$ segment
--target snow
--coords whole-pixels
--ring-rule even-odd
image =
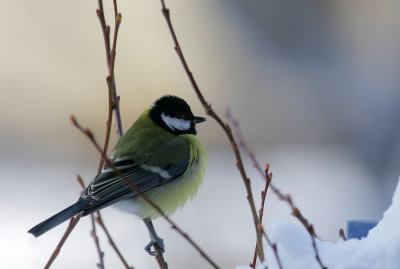
[[[383,269],[400,268],[400,178],[390,206],[385,212],[381,221],[368,233],[367,237],[360,239],[350,239],[346,241],[341,240],[335,243],[325,241],[317,240],[317,246],[322,263],[330,269],[334,268],[337,269]],[[304,228],[290,222],[282,220],[272,220],[268,234],[271,241],[276,243],[280,260],[284,269],[297,269],[306,268],[308,269],[321,268],[315,258],[315,253],[311,243],[311,238]],[[266,247],[266,261],[257,267],[260,269],[266,266],[271,269],[279,268],[274,254],[271,248]],[[246,269],[251,268],[246,266],[240,266],[236,269]]]

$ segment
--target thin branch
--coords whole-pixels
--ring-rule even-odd
[[[79,184],[82,188],[83,189],[82,193],[83,195],[84,190],[85,192],[86,187],[82,178],[80,175],[77,175],[77,180]]]
[[[261,226],[262,232],[262,233],[268,244],[270,246],[274,253],[276,260],[278,264],[278,267],[281,269],[283,269],[283,267],[280,259],[278,254],[277,247],[276,243],[272,243],[271,241],[262,227]]]
[[[119,106],[119,99],[116,92],[116,85],[115,81],[114,70],[116,54],[116,46],[118,35],[119,27],[121,23],[122,17],[121,13],[118,13],[117,5],[116,0],[113,0],[114,5],[115,19],[115,23],[113,39],[112,47],[111,49],[110,36],[110,27],[106,23],[104,12],[103,4],[103,0],[98,0],[98,8],[96,12],[102,29],[106,53],[106,58],[108,73],[106,80],[108,88],[108,95],[109,103],[108,118],[106,124],[106,132],[103,149],[104,152],[107,152],[110,137],[112,121],[112,114],[114,110],[116,125],[116,131],[120,138],[123,133],[120,115]],[[103,160],[101,158],[98,170],[100,170],[104,164]]]
[[[270,184],[272,180],[272,172],[270,175],[269,170],[269,165],[268,163],[265,167],[265,174],[267,175],[267,179],[265,183],[265,187],[263,191],[261,193],[261,206],[259,211],[259,215],[260,225],[262,225],[262,223],[264,212],[264,208],[266,197],[267,192]],[[253,257],[253,262],[249,265],[254,268],[256,267],[257,257],[258,247],[256,243],[254,254]],[[280,257],[277,257],[277,261],[279,258]],[[276,254],[277,256],[277,251]]]
[[[158,263],[160,268],[163,269],[168,269],[168,263],[165,261],[162,250],[160,246],[157,245],[159,244],[155,244],[153,245],[155,252],[155,257]],[[154,226],[152,222],[150,221],[148,222],[152,229],[154,230]],[[152,232],[151,234],[149,231],[150,237],[154,240],[156,240],[156,238],[153,238]]]
[[[99,261],[100,261],[97,265],[98,268],[100,269],[104,269],[104,261],[103,256],[104,258],[104,252],[101,250],[99,241],[98,237],[96,233],[95,219],[93,214],[91,214],[91,219],[92,227],[91,236],[92,236],[95,243],[96,249],[99,257]]]
[[[112,48],[110,52],[110,58],[109,76],[113,77],[114,79],[114,72],[116,53],[116,47],[119,29],[122,19],[122,14],[120,13],[118,13],[115,19],[115,25],[113,39]],[[113,90],[114,92],[114,89]],[[115,102],[115,99],[114,100]]]
[[[118,12],[117,1],[113,0],[115,24],[113,38],[112,49],[110,45],[110,27],[106,25],[103,4],[102,0],[99,0],[97,13],[103,33],[106,53],[106,57],[108,73],[106,80],[108,88],[108,116],[106,126],[106,132],[103,149],[103,153],[106,155],[109,144],[111,132],[112,118],[113,111],[114,111],[116,124],[116,132],[120,138],[123,134],[119,108],[119,97],[117,97],[115,80],[114,71],[116,55],[116,47],[119,29],[122,19],[122,15]],[[109,232],[106,228],[102,219],[100,212],[97,212],[97,221],[104,231],[110,244],[126,268],[134,268],[129,266],[114,242]],[[103,158],[100,158],[98,172],[101,170],[104,164]],[[94,218],[92,213],[92,218]]]
[[[116,46],[119,28],[122,20],[122,14],[118,13],[116,0],[113,0],[114,5],[114,9],[116,13],[115,19],[115,23],[112,49],[110,53],[110,61],[111,63],[109,67],[109,76],[111,79],[111,83],[112,99],[113,103],[112,103],[115,116],[115,130],[119,136],[120,138],[123,134],[122,123],[120,115],[119,104],[119,96],[117,95],[116,88],[114,70],[115,66],[116,50]]]
[[[128,265],[128,264],[117,247],[111,236],[108,231],[101,217],[100,211],[98,211],[97,214],[96,220],[97,222],[102,228],[106,235],[110,244],[114,249],[120,259],[124,265],[126,269],[134,269],[134,267]]]
[[[105,163],[108,167],[112,168],[115,173],[126,182],[127,185],[142,198],[156,210],[171,226],[174,229],[182,236],[198,251],[200,255],[204,258],[215,268],[220,268],[216,264],[188,235],[187,233],[183,232],[181,228],[178,227],[176,223],[171,220],[161,209],[161,208],[154,203],[132,182],[117,168],[115,166],[107,157],[102,150],[94,138],[93,133],[89,129],[85,129],[76,121],[75,117],[71,116],[71,120],[74,126],[78,128],[80,131],[86,135],[101,155]]]
[[[164,0],[161,0],[162,9],[162,13],[166,20],[168,26],[174,43],[175,49],[186,73],[199,100],[203,106],[205,112],[217,122],[226,134],[229,140],[237,162],[236,165],[240,173],[247,192],[247,200],[248,200],[252,215],[257,238],[258,251],[258,255],[261,261],[265,260],[264,259],[264,255],[262,241],[262,236],[257,228],[260,222],[259,221],[253,197],[251,188],[251,184],[250,180],[247,176],[244,167],[239,150],[236,143],[235,139],[230,128],[228,124],[224,123],[220,117],[216,113],[212,108],[210,104],[206,101],[197,84],[193,75],[189,68],[174,30],[170,17],[170,11],[166,6]]]
[[[252,151],[247,145],[245,141],[240,128],[239,121],[233,117],[230,107],[227,107],[227,108],[225,112],[225,116],[231,124],[233,126],[235,137],[237,138],[239,146],[242,148],[251,160],[255,168],[259,173],[261,175],[266,179],[264,170],[261,167],[259,163],[256,159],[255,155]]]
[[[117,97],[114,75],[114,70],[116,51],[116,45],[119,27],[121,23],[122,15],[118,12],[116,0],[113,0],[115,17],[115,27],[113,39],[113,46],[110,53],[110,27],[106,25],[102,0],[98,0],[98,4],[99,8],[96,12],[100,22],[103,34],[106,52],[106,59],[110,77],[111,83],[107,82],[109,93],[109,109],[106,132],[106,136],[104,144],[103,151],[106,152],[109,144],[112,116],[112,111],[115,110],[117,134],[121,137],[122,135],[122,128],[119,109],[119,97]],[[81,215],[79,215],[75,218],[72,218],[70,224],[54,252],[47,263],[46,268],[50,267],[52,263],[58,255],[61,248],[71,232],[80,219]],[[98,239],[96,232],[93,215],[91,215],[92,221],[92,230],[91,234],[94,239],[99,256],[100,261],[98,265],[99,268],[104,268],[103,253],[100,248]],[[113,247],[119,255],[123,262],[126,263],[120,254],[114,243]],[[83,188],[85,187],[83,181],[78,175],[78,181]],[[102,158],[100,161],[98,172],[102,168],[103,164]],[[108,231],[105,231],[109,238],[111,238],[108,233]]]
[[[75,217],[71,218],[71,220],[66,231],[55,249],[44,268],[46,269],[50,268],[50,267],[54,261],[57,257],[63,245],[76,225],[79,221],[81,217],[81,214],[79,214]]]
[[[345,241],[347,241],[347,239],[345,235],[344,230],[342,228],[339,230],[339,234],[340,238],[344,240]]]
[[[117,1],[115,0],[113,0],[114,11],[114,15],[116,19],[118,15],[118,12]]]
[[[106,155],[109,144],[110,135],[111,131],[112,119],[112,114],[114,110],[115,122],[115,130],[118,136],[122,137],[123,133],[122,124],[120,113],[119,105],[120,99],[117,94],[116,87],[114,71],[115,66],[116,52],[116,48],[119,29],[122,19],[122,14],[118,12],[117,0],[113,0],[114,12],[114,16],[115,22],[112,46],[112,48],[110,44],[110,27],[106,25],[102,0],[98,0],[99,8],[97,12],[102,29],[103,33],[106,52],[106,56],[108,71],[108,75],[106,79],[108,89],[109,107],[106,134],[104,142],[103,151],[105,155]],[[167,264],[163,259],[163,254],[160,248],[155,247],[156,257],[157,261],[162,260],[162,264]],[[99,171],[104,166],[104,162],[102,157],[99,164]],[[121,257],[119,251],[114,243],[113,248],[117,251],[117,255]],[[109,238],[111,238],[108,231],[105,231]],[[153,223],[150,221],[151,225]],[[122,260],[124,263],[126,262]]]
[[[74,217],[70,219],[70,222],[65,232],[57,246],[53,252],[44,268],[49,268],[57,257],[63,245],[76,225],[79,221],[81,217],[81,215],[77,215],[74,219]],[[77,180],[80,185],[84,189],[86,188],[82,179],[78,174],[77,176]]]
[[[316,240],[317,236],[314,229],[312,224],[306,219],[299,209],[299,208],[295,206],[289,194],[284,194],[275,186],[271,182],[270,187],[273,191],[279,198],[281,200],[285,202],[290,206],[292,211],[292,215],[298,219],[306,229],[310,235],[315,255],[315,258],[319,264],[322,269],[326,269],[327,267],[323,265],[323,264],[319,256],[319,253],[316,244]],[[263,172],[254,154],[247,145],[240,130],[239,122],[233,118],[232,114],[229,107],[226,112],[226,116],[231,122],[234,127],[236,137],[238,137],[240,145],[247,155],[249,156],[253,163],[253,165],[259,173],[262,178],[268,181],[268,176]]]
[[[284,201],[291,207],[292,211],[292,215],[298,219],[303,225],[306,229],[307,231],[310,235],[312,241],[312,245],[314,250],[315,256],[315,258],[319,264],[322,269],[327,269],[327,267],[323,265],[323,264],[320,258],[318,249],[316,245],[316,240],[317,236],[314,229],[312,224],[305,218],[301,212],[298,207],[295,206],[290,195],[286,194],[284,194],[277,188],[272,184],[271,183],[270,187],[273,191],[279,198],[280,200]]]
[[[96,13],[99,19],[101,26],[103,34],[104,41],[105,45],[106,55],[107,66],[111,66],[111,60],[109,56],[110,50],[110,28],[106,23],[105,18],[103,5],[103,1],[102,0],[98,0],[98,4],[99,8],[96,11]]]
[[[99,262],[96,266],[100,269],[104,269],[104,252],[101,250],[99,240],[96,231],[95,223],[93,214],[91,214],[90,217],[91,217],[91,221],[92,229],[91,233],[90,233],[94,241],[99,258]],[[77,180],[83,190],[81,195],[83,194],[86,188],[84,183],[83,180],[80,175],[77,175]]]

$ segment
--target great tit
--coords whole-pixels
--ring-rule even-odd
[[[205,122],[205,118],[194,116],[188,104],[181,98],[171,95],[161,97],[142,113],[132,126],[117,142],[112,152],[111,162],[167,215],[174,213],[177,209],[184,206],[188,199],[193,198],[203,180],[204,171],[207,164],[207,156],[200,142],[196,137],[195,124]],[[123,211],[135,214],[144,220],[152,235],[153,240],[145,248],[149,253],[152,245],[156,243],[164,250],[162,239],[157,236],[148,221],[159,217],[159,213],[149,204],[126,184],[125,180],[119,177],[112,168],[105,165],[87,187],[84,193],[77,202],[27,231],[37,237],[74,216],[81,213],[86,216],[112,204]]]

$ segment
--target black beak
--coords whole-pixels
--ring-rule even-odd
[[[207,120],[206,119],[206,118],[195,116],[193,120],[191,121],[196,124],[198,123],[201,123]]]

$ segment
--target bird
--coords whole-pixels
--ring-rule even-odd
[[[192,199],[197,192],[203,180],[207,163],[207,155],[201,143],[197,138],[196,124],[204,122],[205,118],[193,115],[190,107],[184,99],[173,95],[164,95],[158,99],[146,109],[142,113],[129,129],[117,142],[111,154],[110,161],[114,167],[105,164],[99,173],[94,177],[77,202],[35,226],[27,231],[37,237],[80,213],[85,216],[111,205],[122,211],[136,215],[144,221],[151,235],[152,240],[146,245],[145,249],[149,254],[155,255],[151,248],[156,243],[164,253],[164,244],[162,238],[158,237],[150,222],[160,216],[159,212],[134,191],[116,172],[115,167],[168,216],[185,205],[187,201]]]

